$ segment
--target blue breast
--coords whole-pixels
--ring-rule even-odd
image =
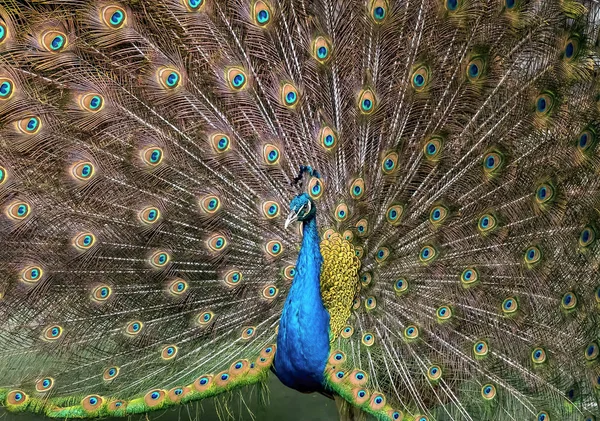
[[[322,259],[319,248],[319,238],[315,218],[305,223],[303,230],[304,235],[301,249],[297,260],[295,277],[291,288],[286,300],[280,321],[275,360],[275,371],[279,379],[287,386],[303,392],[323,391],[324,372],[329,353],[329,314],[323,305],[320,290],[320,274]]]

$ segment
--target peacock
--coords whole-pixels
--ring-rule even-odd
[[[343,419],[369,416],[379,420],[431,421],[600,420],[600,78],[600,4],[590,0],[0,0],[0,402],[8,411],[36,413],[59,419],[129,416],[235,394],[247,386],[263,390],[270,374],[298,392],[318,392],[335,400]]]

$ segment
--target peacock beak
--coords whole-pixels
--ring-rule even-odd
[[[298,213],[297,212],[292,210],[288,216],[285,222],[284,228],[287,229],[293,222],[297,221],[298,217]]]

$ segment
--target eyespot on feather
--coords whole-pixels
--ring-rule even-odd
[[[87,161],[83,161],[75,163],[71,167],[70,174],[76,179],[80,181],[86,181],[90,179],[94,176],[95,172],[94,166],[91,162]]]
[[[7,206],[5,210],[5,214],[12,220],[19,221],[23,220],[29,216],[31,212],[31,207],[27,202],[23,201],[14,201]]]
[[[101,10],[101,18],[103,22],[108,28],[113,29],[119,29],[123,27],[126,23],[127,17],[126,13],[124,9],[118,6],[114,5],[110,5],[105,7]]]
[[[92,291],[91,297],[94,301],[101,302],[106,301],[112,294],[112,289],[107,285],[100,285],[95,287]]]
[[[543,92],[535,99],[536,109],[536,115],[542,117],[540,116],[545,116],[549,115],[552,111],[555,105],[555,99],[554,95],[549,92]]]
[[[365,183],[363,178],[357,178],[351,184],[349,189],[351,197],[356,200],[360,200],[363,196],[365,192]]]
[[[297,89],[290,83],[284,83],[281,88],[281,104],[286,107],[292,109],[296,107],[299,101],[299,94]]]
[[[209,195],[202,198],[199,202],[201,211],[206,214],[214,214],[221,209],[221,201],[219,197],[215,195]]]
[[[351,384],[355,386],[362,386],[366,385],[368,381],[368,377],[367,373],[361,370],[357,369],[355,369],[348,375],[348,379]]]
[[[231,378],[230,374],[226,371],[222,371],[216,375],[214,380],[216,385],[222,387],[226,386],[229,382]]]
[[[333,368],[329,370],[328,375],[330,381],[334,383],[341,383],[346,377],[346,371],[335,368]]]
[[[233,287],[239,285],[243,278],[243,276],[241,272],[237,270],[230,270],[225,274],[224,279],[225,282],[228,286]]]
[[[360,281],[361,279],[361,285],[364,287],[368,286],[371,282],[372,280],[372,276],[370,272],[366,272],[361,276]]]
[[[177,387],[170,389],[167,395],[168,395],[170,401],[176,403],[180,402],[183,397],[184,397],[189,393],[191,389],[188,387]]]
[[[452,310],[450,306],[444,305],[445,306],[440,306],[436,311],[436,316],[438,320],[442,322],[445,321],[449,320],[452,316]]]
[[[389,10],[389,3],[385,0],[371,0],[369,6],[369,14],[374,23],[380,24],[384,22],[388,14]]]
[[[374,334],[367,332],[362,336],[361,343],[366,346],[369,347],[373,345],[375,341],[375,339]]]
[[[398,153],[392,151],[388,153],[383,157],[381,167],[382,165],[382,170],[384,174],[391,174],[395,172],[398,168],[398,160],[399,158]]]
[[[467,78],[472,82],[479,80],[482,76],[484,72],[485,68],[485,63],[482,57],[474,57],[467,63],[466,74]]]
[[[158,166],[162,162],[163,158],[163,152],[162,148],[155,146],[149,147],[142,150],[141,155],[142,160],[147,166],[154,167]]]
[[[272,144],[265,144],[263,148],[263,156],[264,160],[267,165],[274,165],[278,164],[281,156],[280,151],[278,147]]]
[[[197,319],[197,323],[201,326],[206,326],[212,322],[214,318],[214,313],[211,311],[205,311],[199,315]]]
[[[345,353],[339,350],[335,350],[333,351],[332,351],[329,358],[328,363],[333,366],[337,366],[344,363],[346,361],[346,357]]]
[[[377,250],[375,254],[375,259],[378,263],[382,263],[389,257],[390,253],[390,251],[388,247],[382,246],[377,249]]]
[[[431,245],[426,245],[421,248],[421,249],[419,253],[419,259],[421,263],[426,264],[431,263],[437,256],[437,252],[436,248]]]
[[[437,161],[441,157],[441,153],[443,145],[443,138],[440,136],[431,136],[426,142],[423,149],[424,155],[427,160],[433,161]]]
[[[283,248],[283,247],[280,241],[276,240],[271,240],[267,242],[265,246],[265,250],[268,255],[272,257],[276,257],[282,254]]]
[[[386,212],[386,218],[387,222],[391,224],[392,226],[396,226],[400,224],[402,215],[404,210],[402,205],[397,204],[389,207]]]
[[[519,304],[518,306],[518,301],[513,297],[508,297],[503,301],[502,305],[502,309],[503,313],[507,315],[513,314],[518,310]]]
[[[442,205],[435,205],[431,210],[429,216],[429,220],[432,225],[437,226],[441,225],[444,222],[448,215],[448,208]]]
[[[235,91],[239,91],[246,88],[247,80],[247,76],[245,72],[242,68],[238,67],[232,67],[226,70],[226,79],[229,85],[230,89]]]
[[[230,149],[231,145],[230,137],[223,133],[216,133],[211,136],[210,139],[211,144],[215,152],[220,153],[226,152]]]
[[[273,359],[276,353],[277,348],[276,344],[271,344],[262,349],[260,355],[268,359]]]
[[[356,229],[359,237],[363,237],[367,235],[368,233],[368,223],[367,219],[364,218],[359,220],[356,224]]]
[[[364,89],[359,93],[358,100],[358,106],[361,113],[365,115],[370,115],[375,111],[376,105],[376,98],[374,92],[370,89]]]
[[[570,62],[574,60],[578,55],[580,47],[580,42],[579,37],[575,36],[571,36],[565,43],[563,49],[563,57],[565,61]]]
[[[120,372],[120,368],[116,366],[114,366],[108,368],[104,370],[103,375],[103,380],[107,381],[111,381],[115,379],[119,374]]]
[[[277,297],[279,289],[274,285],[269,285],[262,289],[262,295],[265,299],[270,300],[271,300]]]
[[[428,368],[427,372],[427,376],[430,381],[437,381],[441,378],[442,374],[442,370],[440,366],[438,365],[433,365]]]
[[[374,392],[371,397],[370,403],[369,405],[372,410],[377,411],[383,409],[386,403],[385,395],[382,395],[384,394],[378,392]]]
[[[405,278],[400,278],[395,281],[394,285],[394,289],[397,295],[401,295],[407,292],[409,287],[409,283],[407,279]]]
[[[150,206],[143,209],[138,213],[138,217],[141,222],[147,225],[150,225],[155,223],[159,220],[161,215],[160,210],[156,207]]]
[[[39,266],[29,266],[21,271],[21,280],[27,283],[31,284],[39,282],[43,277],[44,273],[43,269]]]
[[[74,237],[72,241],[72,245],[78,250],[83,251],[91,248],[95,244],[96,238],[94,234],[90,232],[83,232],[78,234]]]
[[[594,130],[587,128],[580,133],[577,139],[577,147],[578,151],[585,155],[586,155],[593,150],[596,143],[596,134]]]
[[[5,183],[8,178],[8,173],[5,167],[0,166],[0,186],[1,186]]]
[[[542,205],[549,203],[553,200],[555,194],[555,190],[553,186],[549,183],[543,183],[536,188],[535,199],[537,204]]]
[[[481,234],[486,234],[494,230],[497,226],[497,220],[494,215],[490,213],[486,213],[480,217],[478,221],[477,228]]]
[[[376,308],[377,304],[376,298],[374,296],[370,296],[365,299],[365,309],[368,311],[372,310]]]
[[[161,351],[161,357],[163,360],[168,361],[174,359],[177,355],[178,351],[178,347],[175,345],[168,345],[164,347],[163,347]]]
[[[104,100],[103,96],[97,93],[88,93],[83,95],[79,99],[79,104],[82,109],[90,112],[95,113],[103,109],[104,105]]]
[[[148,407],[155,407],[161,404],[165,399],[166,395],[165,391],[164,391],[160,389],[156,389],[148,392],[144,397],[144,401]]]
[[[2,45],[9,37],[9,33],[7,25],[1,20],[0,21],[0,45]]]
[[[561,308],[568,311],[573,310],[577,307],[578,303],[577,295],[573,292],[568,292],[563,295],[563,296],[561,300]]]
[[[356,257],[358,257],[360,260],[363,256],[364,254],[364,248],[361,246],[354,246]]]
[[[425,90],[428,85],[430,81],[430,69],[426,66],[419,66],[413,73],[411,77],[411,84],[413,88],[416,92],[421,92]]]
[[[234,377],[232,378],[238,377],[248,372],[250,368],[250,365],[248,361],[249,360],[243,359],[236,361],[230,365],[229,372],[230,376]]]
[[[222,251],[227,247],[228,243],[226,237],[220,234],[215,234],[209,238],[206,243],[210,251],[214,252],[218,252]]]
[[[483,161],[483,165],[484,173],[488,176],[492,176],[498,173],[504,162],[503,156],[497,151],[492,150],[484,155]]]
[[[419,336],[419,330],[417,326],[413,325],[408,325],[404,330],[404,337],[407,339],[417,339]]]
[[[357,405],[361,405],[368,401],[370,397],[369,393],[366,389],[362,388],[356,388],[352,390],[352,394],[354,401]]]
[[[263,215],[268,219],[272,219],[277,218],[280,214],[280,206],[277,202],[268,200],[270,201],[268,201],[264,202],[261,207],[262,209]]]
[[[525,252],[524,257],[524,261],[528,266],[532,266],[540,262],[542,255],[541,250],[536,246],[530,246]]]
[[[15,91],[15,85],[12,79],[5,77],[0,77],[0,101],[9,100],[14,95]]]
[[[177,70],[173,68],[167,67],[162,67],[157,70],[156,74],[158,81],[162,87],[168,90],[172,90],[178,87],[181,83],[181,73]]]
[[[7,394],[6,398],[6,402],[10,405],[16,406],[17,405],[21,405],[28,401],[28,395],[27,395],[23,392],[20,390],[12,390]]]
[[[58,339],[62,336],[63,332],[63,328],[59,325],[51,325],[44,329],[43,334],[43,339],[47,340],[48,341],[53,341]]]
[[[347,230],[343,232],[342,236],[346,241],[351,242],[352,242],[354,238],[354,234],[349,230]]]
[[[131,336],[135,336],[141,333],[144,327],[144,324],[140,321],[136,320],[128,323],[125,328],[125,332],[126,334]]]
[[[354,331],[353,327],[351,326],[346,326],[341,330],[340,334],[343,338],[347,339],[351,337]]]
[[[252,9],[252,16],[254,23],[260,27],[266,27],[272,20],[273,14],[272,10],[270,6],[267,2],[260,0],[253,2]]]
[[[247,326],[249,327],[244,327],[242,330],[241,337],[242,339],[247,340],[251,338],[255,335],[256,331],[256,327],[252,326]]]
[[[206,390],[212,385],[213,377],[212,375],[204,375],[196,379],[196,380],[193,385],[194,389],[199,392],[202,392]]]
[[[48,30],[41,33],[39,38],[40,44],[46,51],[53,53],[57,53],[63,50],[67,47],[68,41],[66,34],[58,30]]]
[[[150,264],[154,267],[156,268],[160,268],[164,267],[170,262],[171,258],[171,256],[165,251],[155,251],[157,252],[153,253],[149,260]]]
[[[593,361],[597,359],[600,353],[600,349],[598,343],[594,341],[595,342],[590,342],[586,348],[585,353],[585,359],[588,361]]]
[[[168,292],[172,295],[179,296],[185,293],[189,287],[188,283],[184,280],[180,278],[175,278],[169,283],[168,288]]]
[[[463,286],[466,287],[472,286],[476,284],[479,280],[479,275],[477,270],[476,269],[472,267],[467,267],[461,274],[460,279]]]
[[[335,218],[338,222],[342,222],[348,219],[349,215],[349,212],[348,207],[345,203],[341,203],[339,204],[338,204],[334,212],[335,212],[334,216]]]
[[[323,126],[319,133],[319,143],[325,150],[330,151],[334,149],[337,145],[337,135],[331,127],[327,126]]]
[[[28,135],[32,135],[37,134],[40,130],[42,126],[42,121],[39,116],[32,115],[19,120],[15,123],[17,129],[20,133]]]
[[[476,357],[484,357],[488,355],[489,351],[489,347],[487,341],[483,340],[478,340],[480,341],[475,342],[473,346],[473,353],[474,353]]]
[[[181,0],[182,4],[186,7],[189,12],[197,12],[203,9],[204,5],[206,4],[206,0]]]
[[[324,64],[328,62],[331,57],[331,43],[325,37],[321,36],[317,36],[314,40],[312,44],[312,55],[319,63]]]
[[[387,414],[388,414],[389,418],[394,421],[402,421],[403,417],[403,415],[401,411],[390,409]]]
[[[40,379],[36,382],[35,387],[36,391],[39,393],[44,393],[49,391],[53,388],[55,383],[53,378],[49,377],[45,377],[45,378]]]
[[[325,187],[323,182],[320,178],[314,177],[312,177],[309,182],[307,188],[309,194],[312,199],[317,200],[321,197],[324,191],[324,187]]]
[[[539,347],[537,347],[532,351],[531,356],[532,361],[536,364],[541,364],[545,362],[546,362],[547,357],[546,352],[543,348]]]
[[[496,387],[492,384],[486,384],[482,386],[481,391],[481,395],[484,399],[488,400],[491,400],[495,398],[496,394]]]

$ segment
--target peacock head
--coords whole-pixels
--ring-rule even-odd
[[[287,218],[285,224],[286,230],[290,224],[296,221],[306,221],[311,219],[315,217],[316,211],[316,207],[313,201],[307,193],[303,193],[296,196],[290,203],[290,213]]]

